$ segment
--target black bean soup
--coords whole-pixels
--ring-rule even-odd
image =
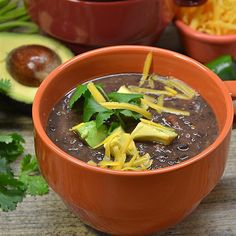
[[[178,134],[178,136],[173,142],[173,143],[167,146],[158,143],[150,142],[136,142],[138,149],[142,155],[149,153],[153,160],[152,169],[162,168],[176,164],[186,160],[194,156],[199,153],[211,144],[216,138],[218,131],[218,127],[216,118],[211,108],[201,96],[197,95],[193,99],[187,100],[170,97],[165,97],[165,106],[171,107],[188,111],[190,112],[190,116],[176,115],[163,112],[159,114],[152,110],[151,111],[153,115],[153,121],[158,122],[166,126],[173,127]],[[73,92],[73,89],[63,97],[54,107],[50,113],[46,130],[47,134],[56,145],[69,154],[85,162],[92,160],[97,163],[103,159],[104,153],[104,148],[92,149],[82,142],[78,136],[69,129],[82,121],[81,114],[75,109],[68,109],[68,103]],[[116,74],[102,77],[93,81],[96,83],[102,84],[105,91],[108,92],[116,91],[123,85],[138,85],[141,75],[141,74],[132,73]],[[163,85],[158,84],[158,88]],[[133,125],[128,126],[132,129]],[[82,104],[80,107],[82,111]]]

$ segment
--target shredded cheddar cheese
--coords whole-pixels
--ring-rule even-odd
[[[192,28],[198,31],[209,34],[214,35],[223,35],[236,34],[236,0],[208,0],[206,3],[200,6],[188,8],[188,7],[180,7],[177,16],[177,18],[181,20]]]
[[[173,114],[180,115],[188,116],[191,114],[188,111],[180,110],[173,108],[161,106],[150,101],[145,99],[142,99],[142,103],[146,104],[147,105],[158,112],[165,112]]]
[[[79,124],[74,126],[70,129],[70,131],[74,131],[78,129],[85,124],[83,123],[85,122],[83,122]]]
[[[144,88],[136,86],[128,86],[129,89],[133,92],[148,94],[159,95],[165,94],[163,95],[173,96],[173,91],[161,90],[152,89]]]
[[[103,96],[96,87],[93,82],[89,82],[87,86],[88,89],[92,95],[95,101],[99,103],[106,102],[105,98]]]
[[[175,90],[167,86],[163,87],[165,88],[165,90],[172,94],[174,96],[178,94],[179,93]]]
[[[181,98],[181,96],[186,99],[186,98],[191,99],[196,95],[196,93],[193,89],[183,82],[174,78],[175,77],[169,77],[168,79],[164,79],[157,76],[153,79],[160,82],[164,84],[165,85],[165,89],[169,91],[172,95],[172,96],[176,97]],[[173,89],[175,89],[179,90],[182,94],[180,94],[175,90]]]
[[[151,53],[150,51],[146,57],[143,70],[143,74],[140,80],[139,85],[142,86],[147,79],[149,75],[150,68],[152,63],[153,58],[152,51]]]
[[[125,109],[130,110],[136,112],[149,119],[152,119],[152,114],[149,112],[145,110],[145,109],[135,105],[127,103],[110,102],[103,102],[105,103],[100,103],[102,106],[108,109]]]
[[[141,157],[137,149],[131,134],[124,132],[122,128],[119,127],[110,135],[103,141],[101,145],[104,144],[105,154],[103,160],[96,164],[95,162],[89,160],[88,164],[95,166],[98,166],[103,168],[107,168],[115,170],[132,170],[136,171],[141,170],[147,170],[152,164],[152,160],[149,154],[142,155]]]

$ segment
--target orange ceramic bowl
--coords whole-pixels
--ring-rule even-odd
[[[175,24],[178,29],[186,54],[195,59],[203,63],[206,63],[222,55],[226,55],[227,54],[232,55],[236,60],[236,35],[221,35],[223,36],[215,35],[211,35],[199,32],[193,29],[181,21],[176,19]]]
[[[62,199],[69,208],[87,224],[98,230],[117,235],[142,235],[159,231],[176,224],[192,212],[206,195],[213,189],[223,174],[226,162],[233,119],[233,109],[232,100],[226,86],[215,74],[193,59],[171,51],[151,47],[139,46],[115,46],[95,50],[77,56],[52,72],[41,85],[37,92],[33,106],[33,119],[35,130],[35,145],[38,162],[43,175],[50,186]],[[184,162],[166,168],[139,172],[117,171],[91,166],[69,155],[56,146],[48,137],[45,130],[49,113],[56,102],[66,93],[78,84],[103,75],[125,72],[142,72],[143,64],[146,56],[152,50],[154,58],[153,72],[163,75],[172,75],[184,81],[197,90],[208,102],[215,112],[219,126],[219,135],[215,142],[198,155]],[[235,86],[235,82],[231,82],[231,86]]]

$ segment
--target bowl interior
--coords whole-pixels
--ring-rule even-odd
[[[144,61],[146,56],[149,51],[153,51],[153,64],[152,69],[154,73],[162,75],[168,75],[173,76],[185,82],[195,89],[204,97],[215,112],[219,125],[221,131],[226,124],[226,120],[231,118],[232,114],[230,114],[232,107],[232,103],[229,94],[222,81],[213,73],[199,63],[187,57],[174,52],[150,47],[140,46],[118,46],[114,47],[108,47],[103,49],[99,49],[79,55],[52,72],[48,77],[41,85],[36,96],[34,108],[38,109],[39,119],[42,127],[46,127],[48,116],[54,104],[69,91],[77,85],[89,80],[102,76],[112,74],[126,72],[142,72]]]

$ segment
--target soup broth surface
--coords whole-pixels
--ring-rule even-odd
[[[168,146],[153,142],[135,142],[141,154],[149,153],[153,160],[153,163],[151,169],[161,168],[174,165],[184,161],[198,154],[211,144],[216,139],[218,132],[218,127],[216,118],[211,108],[201,96],[197,95],[192,100],[187,100],[169,97],[165,97],[165,106],[188,111],[190,112],[190,116],[177,115],[163,112],[159,114],[153,110],[149,110],[153,113],[153,121],[158,122],[166,126],[174,128],[178,135],[178,137]],[[49,116],[46,131],[50,139],[60,148],[67,153],[85,162],[92,160],[97,163],[103,159],[104,155],[104,151],[103,147],[95,149],[92,149],[80,140],[79,136],[70,130],[73,126],[82,122],[82,104],[78,104],[76,109],[69,109],[68,104],[71,96],[74,90],[72,90],[63,97],[53,108]],[[102,84],[105,91],[110,92],[116,91],[123,85],[138,85],[142,74],[132,73],[126,73],[124,74],[116,74],[102,77],[93,81],[96,84]],[[136,124],[131,122],[128,126],[128,131],[132,131]],[[158,84],[158,90],[162,85]]]

